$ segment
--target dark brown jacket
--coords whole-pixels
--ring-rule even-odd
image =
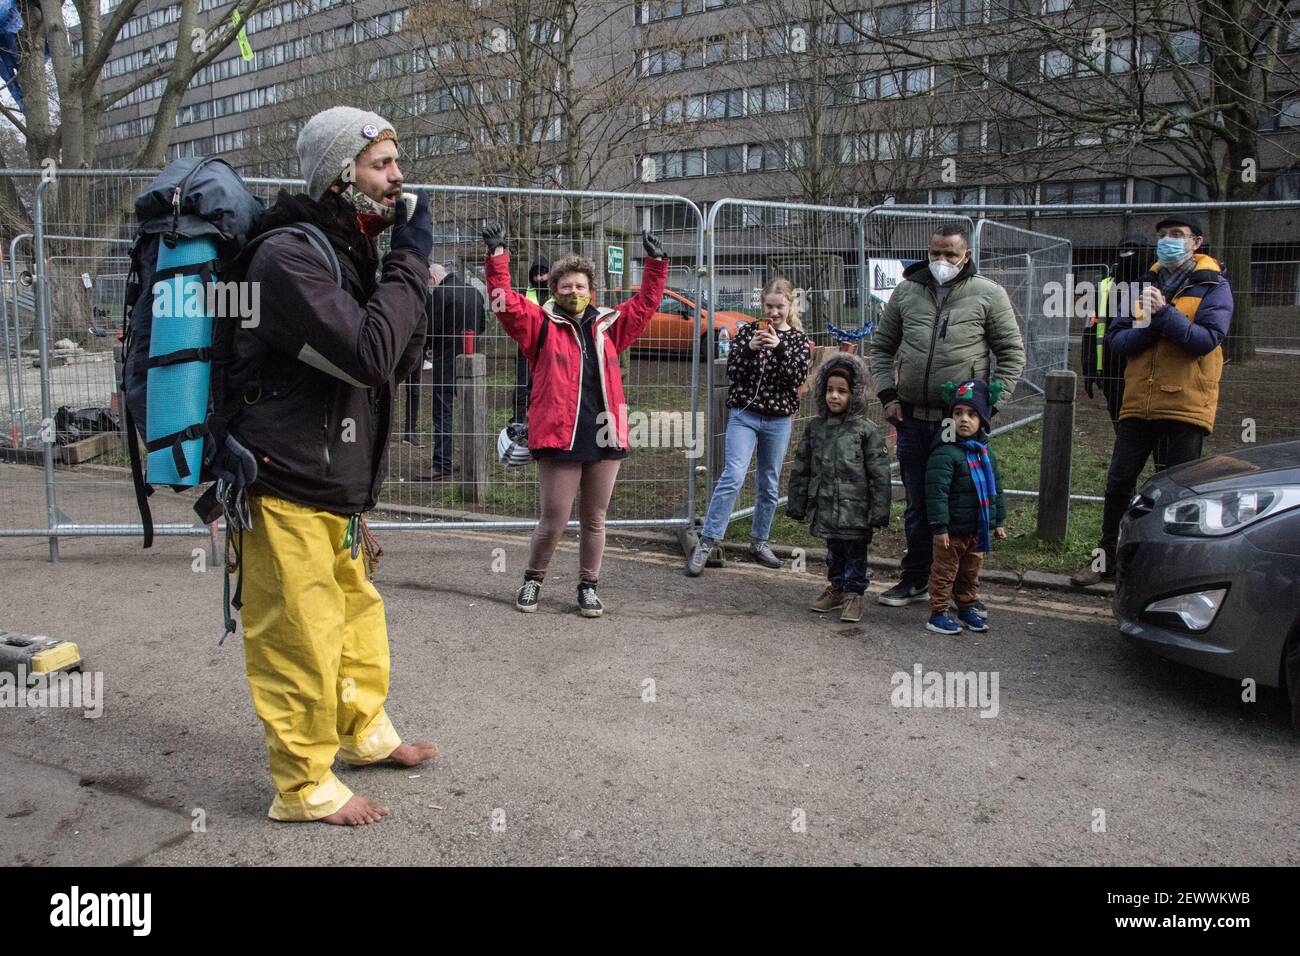
[[[322,256],[299,234],[280,234],[260,243],[247,266],[246,279],[259,284],[256,322],[236,333],[232,381],[242,403],[230,429],[257,456],[259,474],[253,490],[338,514],[354,514],[374,508],[387,471],[387,443],[396,381],[402,381],[422,358],[426,315],[427,263],[412,249],[387,253],[375,277],[375,243],[339,221],[337,206],[283,193],[262,222],[262,230],[294,221],[309,221],[325,230],[339,256],[344,286],[338,287]]]

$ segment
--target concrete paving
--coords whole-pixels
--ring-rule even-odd
[[[437,740],[443,756],[416,771],[382,766],[337,771],[354,790],[387,803],[393,814],[379,825],[356,829],[272,822],[261,727],[251,708],[238,638],[220,648],[220,571],[194,571],[201,540],[162,539],[150,553],[123,539],[67,539],[61,564],[49,565],[43,540],[0,540],[1,628],[73,638],[105,682],[104,715],[88,720],[75,710],[0,709],[0,864],[987,864],[1300,864],[1300,749],[1275,691],[1243,704],[1238,685],[1159,660],[1121,640],[1103,599],[989,587],[992,632],[947,639],[923,630],[923,609],[868,605],[861,624],[808,612],[822,585],[818,574],[735,565],[687,580],[678,557],[612,541],[601,578],[607,616],[586,621],[575,614],[576,548],[567,538],[548,577],[539,614],[521,615],[512,607],[527,548],[523,537],[445,533],[384,536],[378,585],[387,602],[392,653],[391,716],[403,736]],[[981,718],[979,709],[893,706],[894,674],[910,674],[930,670],[998,673],[998,716]]]

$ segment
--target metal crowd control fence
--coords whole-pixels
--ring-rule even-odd
[[[1001,285],[1007,292],[1019,324],[1026,355],[1026,363],[1013,400],[1000,407],[999,421],[1003,424],[1041,416],[1047,372],[1068,367],[1070,343],[1070,317],[1066,312],[1049,309],[1049,289],[1067,287],[1072,267],[1072,246],[1070,240],[981,218],[975,228],[973,243],[980,273]]]
[[[669,285],[645,334],[621,357],[633,451],[623,466],[606,523],[611,526],[688,527],[695,507],[695,460],[704,443],[698,379],[703,216],[689,199],[664,195],[407,184],[407,190],[429,194],[435,229],[434,262],[478,292],[484,305],[478,335],[462,316],[457,327],[431,327],[425,360],[395,394],[388,474],[372,526],[377,530],[528,529],[537,525],[536,465],[507,468],[496,458],[497,433],[525,411],[526,365],[486,303],[481,223],[492,218],[505,224],[515,287],[525,292],[529,265],[537,255],[553,261],[570,252],[585,255],[597,265],[596,304],[612,305],[636,293],[641,279],[641,230],[657,232],[671,261]],[[11,436],[0,470],[0,537],[49,537],[51,560],[57,560],[59,536],[140,534],[124,444],[108,434],[86,453],[52,441],[57,408],[83,405],[116,406],[113,347],[122,328],[121,303],[127,267],[122,250],[133,240],[132,200],[157,174],[151,171],[62,170],[52,181],[38,170],[8,171],[33,207],[31,328],[22,328],[18,259],[11,253],[5,291],[4,346],[20,360],[5,366],[5,419]],[[157,535],[209,535],[189,509],[193,496],[160,489],[152,498]],[[246,183],[268,206],[281,188],[300,192],[300,180],[249,178]],[[75,349],[51,350],[63,338],[73,339]],[[34,349],[20,345],[33,332]]]
[[[706,224],[709,302],[742,313],[737,320],[759,315],[761,288],[774,277],[785,276],[802,293],[803,323],[815,349],[813,367],[832,349],[843,347],[865,357],[870,336],[906,266],[927,259],[930,239],[941,225],[959,225],[967,231],[980,271],[1006,286],[1027,344],[1035,343],[1023,387],[1001,409],[999,433],[1040,418],[1043,381],[1048,370],[1066,367],[1068,344],[1064,318],[1053,320],[1046,315],[1039,280],[1064,282],[1070,270],[1070,243],[1055,236],[973,219],[954,207],[844,207],[723,199],[710,206]],[[724,365],[707,362],[706,389],[712,399],[714,435],[726,428]],[[817,412],[810,371],[782,466],[786,474],[807,422]],[[868,412],[893,444],[892,428],[885,420],[872,383]],[[710,440],[708,473],[714,482],[722,472],[722,441]],[[752,493],[744,488],[728,520],[748,518],[754,511]],[[716,355],[716,343],[709,343],[708,355]]]
[[[759,314],[758,290],[774,275],[785,275],[804,291],[804,323],[817,349],[832,349],[843,338],[859,353],[905,263],[922,258],[936,224],[957,221],[969,228],[979,268],[1008,289],[1025,337],[1029,364],[1000,431],[1035,420],[1045,373],[1077,360],[1067,351],[1090,314],[1084,298],[1068,301],[1084,277],[1100,276],[1121,237],[1153,227],[1159,214],[1186,208],[1208,217],[1209,251],[1224,263],[1237,301],[1210,452],[1300,436],[1291,396],[1300,390],[1300,264],[1290,247],[1278,242],[1300,201],[1114,205],[834,207],[724,199],[710,206],[707,225],[694,203],[675,196],[430,185],[407,187],[429,193],[435,219],[435,259],[482,291],[480,224],[490,217],[506,223],[516,287],[524,287],[532,258],[578,251],[596,261],[599,303],[612,303],[638,284],[641,228],[656,229],[674,262],[669,287],[652,325],[623,361],[634,437],[643,442],[626,464],[610,512],[610,524],[686,528],[696,515],[696,474],[717,478],[726,414],[721,410],[705,444],[701,432],[726,376],[714,369],[718,331]],[[5,171],[34,212],[32,232],[12,238],[0,270],[0,346],[4,351],[0,455],[0,536],[48,537],[54,559],[59,536],[139,534],[123,445],[109,437],[82,462],[80,450],[52,442],[57,408],[113,404],[113,343],[120,330],[124,251],[132,239],[131,200],[156,174],[151,171],[64,171],[48,183],[40,170]],[[483,332],[470,344],[457,328],[436,330],[431,359],[418,381],[398,388],[390,450],[391,473],[381,499],[379,529],[531,528],[537,520],[534,468],[505,469],[494,457],[495,435],[516,413],[516,348],[489,312]],[[190,497],[164,491],[153,497],[161,535],[207,535],[189,511]],[[1112,230],[1110,238],[1068,242],[1052,217],[1083,212]],[[421,481],[433,467],[437,437],[451,437],[451,480]],[[1253,234],[1214,232],[1230,212],[1252,211]],[[249,187],[266,201],[300,180],[252,179]],[[1104,410],[1080,396],[1080,409],[1104,421]],[[1109,454],[1106,422],[1094,438],[1101,455]],[[812,399],[805,396],[796,425],[812,414]],[[1067,305],[1049,306],[1054,286]],[[77,347],[54,349],[66,337]]]

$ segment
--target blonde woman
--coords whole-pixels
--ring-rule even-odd
[[[799,406],[798,388],[805,382],[810,362],[808,340],[799,318],[793,286],[785,277],[770,281],[762,292],[763,317],[738,329],[727,363],[729,415],[725,441],[725,465],[712,493],[701,537],[686,564],[685,572],[689,577],[701,574],[714,547],[724,538],[729,518],[755,452],[758,457],[756,472],[756,502],[752,520],[751,552],[758,564],[775,569],[782,565],[768,545],[767,540],[779,495],[780,472],[791,434],[792,418]]]

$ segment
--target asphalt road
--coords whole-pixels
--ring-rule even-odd
[[[1300,864],[1300,751],[1275,692],[1243,704],[1237,685],[1161,661],[1121,641],[1102,600],[988,588],[992,632],[947,639],[924,631],[922,609],[869,606],[861,624],[847,625],[805,609],[822,588],[818,574],[739,565],[687,580],[676,557],[611,545],[602,576],[606,618],[586,621],[574,613],[575,545],[567,538],[555,560],[539,613],[525,617],[512,608],[526,553],[524,538],[449,533],[386,537],[378,584],[388,606],[394,677],[389,711],[403,736],[436,739],[443,756],[418,771],[376,767],[338,771],[355,791],[387,802],[393,815],[378,825],[356,829],[271,822],[262,732],[250,705],[238,639],[220,648],[220,574],[192,570],[195,541],[163,540],[148,554],[126,540],[65,540],[62,564],[48,565],[43,540],[0,540],[1,628],[75,639],[104,681],[103,715],[91,720],[71,710],[0,708],[0,864],[1066,864]],[[892,675],[922,670],[997,672],[997,716],[970,707],[894,707]],[[491,570],[497,547],[504,548],[505,571]]]

